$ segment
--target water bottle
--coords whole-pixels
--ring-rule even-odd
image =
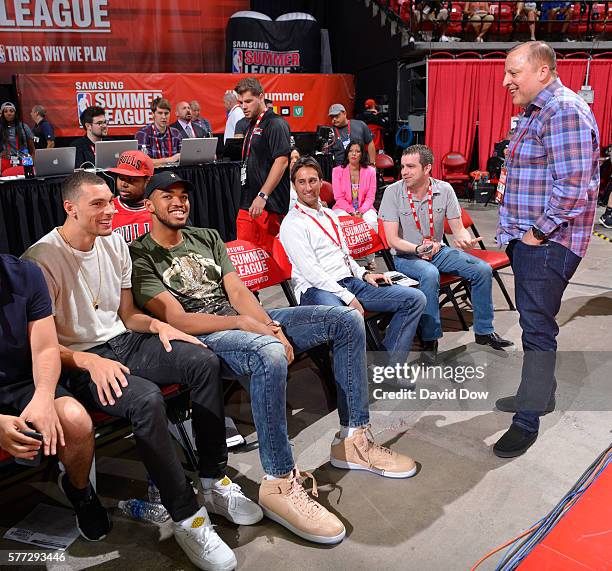
[[[123,501],[121,501],[117,504],[119,509],[122,514],[135,520],[143,521],[157,524],[161,524],[168,520],[170,516],[163,505],[149,502],[144,500],[134,499]]]
[[[141,147],[141,151],[144,155],[148,155],[148,153],[146,145],[143,144]]]
[[[25,178],[29,179],[34,178],[33,159],[29,153],[25,153],[22,159],[22,163],[24,170]]]
[[[10,157],[10,163],[11,167],[14,167],[19,166],[20,161],[19,156],[12,154]]]
[[[159,490],[151,479],[149,477],[148,484],[148,498],[150,503],[157,504],[161,504],[161,499]]]

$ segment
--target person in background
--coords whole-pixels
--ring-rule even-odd
[[[289,126],[286,121],[265,106],[263,88],[257,78],[249,77],[240,81],[236,88],[245,116],[250,122],[243,146],[243,161],[241,176],[242,189],[240,207],[237,219],[237,237],[254,243],[271,253],[274,238],[278,233],[281,217],[287,213],[290,190],[288,169],[289,157],[291,150]]]
[[[103,140],[108,133],[108,126],[105,109],[97,106],[89,106],[80,114],[80,121],[82,128],[86,131],[85,135],[76,139],[71,142],[70,146],[76,147],[75,164],[77,168],[87,165],[92,168],[95,166],[95,143]]]
[[[142,128],[136,133],[135,137],[141,147],[146,148],[146,152],[153,160],[154,167],[157,167],[172,163],[177,163],[180,159],[180,151],[182,138],[180,132],[175,128],[168,125],[171,108],[170,102],[164,98],[159,97],[154,99],[151,105],[151,109],[153,113],[154,122]]]
[[[177,120],[169,126],[178,130],[182,139],[189,138],[202,138],[207,137],[207,133],[200,125],[195,123],[192,119],[193,115],[189,102],[182,101],[177,104],[175,112]]]
[[[116,189],[119,195],[114,198],[115,213],[112,220],[112,230],[121,235],[128,244],[138,237],[150,231],[151,217],[144,205],[145,186],[154,173],[154,168],[152,159],[140,151],[131,150],[121,154],[116,167],[110,169],[107,171],[116,175]]]
[[[227,139],[236,137],[235,131],[237,122],[244,118],[244,113],[238,101],[238,96],[234,90],[228,90],[224,95],[223,101],[227,116],[224,134],[224,143]]]
[[[32,131],[34,144],[36,149],[54,148],[55,144],[55,136],[53,127],[46,117],[46,109],[41,105],[35,105],[32,109],[30,115],[34,125]]]
[[[531,42],[536,40],[535,33],[536,22],[538,19],[537,2],[533,1],[529,2],[517,2],[516,7],[515,21],[527,21],[530,33]]]
[[[297,196],[293,182],[292,180],[290,183],[290,199],[288,211],[289,213],[294,207],[297,201]],[[296,146],[292,146],[290,155],[289,172],[290,172],[296,162],[300,157],[300,154]]]
[[[212,137],[213,133],[211,125],[209,121],[205,118],[200,116],[201,110],[200,103],[196,100],[194,100],[189,103],[192,113],[192,122],[202,128],[204,132],[204,136],[208,138]]]
[[[346,110],[342,104],[337,103],[330,106],[328,114],[331,119],[334,131],[334,143],[331,148],[336,164],[339,165],[343,163],[347,146],[352,141],[360,141],[366,146],[368,155],[369,163],[373,165],[375,164],[376,151],[371,132],[365,123],[357,119],[352,119],[348,120]]]
[[[374,231],[378,232],[378,217],[374,205],[377,187],[375,167],[369,166],[363,143],[353,141],[349,143],[343,164],[335,167],[332,172],[332,184],[335,202],[333,210],[338,216],[355,216],[363,219]],[[367,260],[367,270],[376,271],[374,256],[372,253]]]
[[[28,153],[34,157],[35,150],[32,132],[27,124],[21,121],[15,105],[10,102],[5,102],[0,107],[0,152],[2,159],[2,164],[1,171],[11,166],[11,157],[22,157]]]
[[[494,22],[494,16],[489,13],[489,2],[466,2],[463,9],[464,17],[468,18],[476,34],[476,42],[484,42],[484,38]]]

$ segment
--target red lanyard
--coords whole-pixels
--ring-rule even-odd
[[[348,139],[350,142],[350,130],[351,128],[350,121],[351,120],[347,121],[347,133]],[[341,142],[343,142],[339,132],[338,128],[335,128],[336,135],[338,139]]]
[[[427,194],[428,204],[429,230],[429,238],[433,239],[434,235],[433,208],[433,193],[431,180],[430,178],[429,186]],[[422,227],[415,207],[411,192],[406,187],[406,192],[411,210],[417,229],[421,234],[425,238],[422,231]]]
[[[259,116],[254,126],[250,132],[251,133],[248,142],[248,148],[246,145],[246,137],[243,144],[242,153],[242,162],[248,161],[250,154],[252,138],[254,134],[255,129],[257,129],[263,117],[267,110],[264,110]],[[245,153],[245,147],[246,149],[246,156]],[[248,132],[247,135],[248,137]]]
[[[337,238],[337,242],[332,236],[321,224],[318,220],[311,215],[302,210],[296,203],[295,207],[299,212],[307,216],[317,224],[324,233],[338,248],[344,252],[342,248],[342,244],[339,231],[336,225],[331,217],[325,212],[323,213],[329,220],[335,232]]]
[[[160,141],[159,139],[163,136],[160,132],[159,137],[155,134],[158,133],[154,124],[152,124],[153,137],[156,143],[157,148],[159,153],[159,158],[164,157]],[[166,127],[166,132],[168,135],[168,153],[167,157],[172,157],[172,137],[170,127]]]
[[[519,144],[523,137],[526,133],[539,110],[534,110],[532,113],[530,118],[525,128],[521,133],[518,138],[512,149],[509,153],[510,157],[510,161],[512,164],[514,155]]]

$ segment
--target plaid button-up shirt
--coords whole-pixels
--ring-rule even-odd
[[[151,124],[142,128],[136,133],[135,137],[140,146],[145,145],[149,156],[154,159],[170,157],[179,152],[181,148],[182,139],[179,131],[175,128],[168,126],[163,134]],[[168,137],[171,137],[169,144]]]
[[[580,257],[585,255],[592,231],[599,185],[599,136],[597,124],[590,108],[577,94],[565,87],[557,79],[541,91],[529,105],[519,122],[508,148],[506,188],[503,203],[500,208],[497,238],[499,244],[506,244],[515,239],[519,239],[533,226],[545,233],[549,240],[562,244]]]

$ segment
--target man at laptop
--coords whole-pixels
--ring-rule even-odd
[[[192,110],[190,105],[187,101],[182,101],[177,104],[175,112],[178,120],[170,125],[171,128],[175,128],[180,133],[181,139],[190,138],[203,138],[207,136],[203,128],[199,125],[192,121]]]
[[[177,129],[168,125],[171,108],[170,102],[164,98],[159,97],[154,99],[151,105],[151,109],[153,112],[154,122],[140,129],[134,136],[143,150],[147,154],[152,158],[154,167],[164,166],[170,163],[177,163],[180,159],[180,153],[182,137]]]
[[[71,146],[76,148],[75,168],[86,167],[94,168],[95,164],[95,143],[103,140],[108,132],[108,127],[104,108],[97,106],[90,106],[85,109],[80,116],[80,122],[86,134],[71,142]]]

